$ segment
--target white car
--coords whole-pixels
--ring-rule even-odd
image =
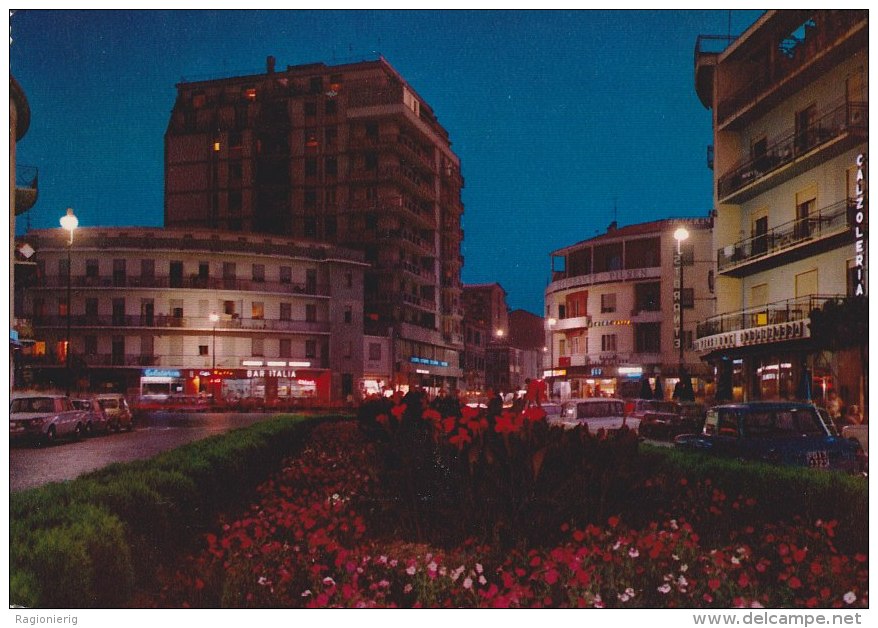
[[[37,443],[51,443],[60,438],[80,438],[85,431],[84,413],[74,408],[70,399],[64,395],[35,393],[15,396],[10,402],[10,440],[27,440]]]
[[[626,427],[636,432],[639,426],[640,420],[636,418],[627,418],[623,401],[619,399],[596,397],[592,398],[570,399],[562,404],[560,417],[547,419],[550,424],[560,425],[566,428],[571,428],[581,425],[586,426],[590,433],[595,433],[602,429],[611,432]]]
[[[855,441],[860,445],[866,455],[868,455],[868,424],[862,424],[858,425],[847,425],[843,427],[841,433],[843,438]]]

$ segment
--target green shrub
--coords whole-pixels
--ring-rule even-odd
[[[260,423],[188,444],[146,460],[113,464],[70,482],[56,483],[10,495],[10,602],[31,607],[118,607],[128,603],[135,587],[146,584],[163,558],[196,539],[199,532],[223,509],[234,505],[268,475],[286,455],[302,445],[314,425],[337,417],[278,416]]]

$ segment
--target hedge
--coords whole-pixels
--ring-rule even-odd
[[[113,464],[69,482],[55,483],[10,495],[10,602],[21,606],[50,608],[119,607],[129,603],[137,587],[148,586],[159,564],[199,537],[199,533],[223,510],[247,499],[250,491],[276,469],[281,460],[301,447],[315,424],[340,417],[283,415],[243,428],[195,442],[145,460]]]

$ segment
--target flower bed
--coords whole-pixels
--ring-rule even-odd
[[[361,415],[360,422],[325,424],[315,429],[308,445],[259,488],[250,509],[220,521],[204,538],[204,549],[162,569],[158,592],[135,600],[136,604],[163,607],[721,607],[868,607],[868,562],[864,552],[841,552],[835,545],[837,521],[765,520],[765,506],[752,497],[728,495],[708,479],[679,479],[672,488],[661,478],[638,478],[636,441],[624,433],[614,437],[548,428],[538,412],[489,418],[475,412],[449,418],[413,405],[400,404]],[[631,494],[668,497],[651,521],[629,501]],[[704,534],[717,522],[732,515],[739,524],[722,536]],[[588,481],[565,482],[565,473],[584,473]],[[536,525],[526,525],[526,518],[541,513]],[[564,495],[574,487],[585,493]]]

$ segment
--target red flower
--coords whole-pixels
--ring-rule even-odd
[[[721,586],[721,582],[718,578],[713,578],[708,581],[708,585],[709,587],[712,591],[716,591]]]
[[[544,409],[537,406],[533,406],[526,409],[523,414],[525,418],[529,421],[534,422],[542,420],[546,417],[546,413]]]
[[[468,443],[472,441],[471,437],[467,429],[463,427],[460,427],[457,434],[449,439],[450,443],[455,445],[462,450],[465,443]]]
[[[382,413],[376,416],[376,421],[380,424],[384,426],[387,426],[389,422],[389,419],[387,415]]]
[[[462,418],[467,421],[474,419],[479,413],[479,409],[464,405],[461,410]]]
[[[453,431],[457,425],[457,421],[455,417],[451,417],[443,419],[442,423],[443,429],[445,433],[449,433]]]
[[[513,433],[519,430],[520,424],[512,414],[504,411],[496,420],[495,429],[496,432],[501,434],[508,433]]]
[[[608,523],[611,528],[616,528],[619,523],[620,520],[618,516],[612,516],[608,519]]]
[[[803,549],[796,549],[793,553],[793,557],[796,562],[801,562],[805,560],[807,550]]]
[[[391,409],[391,413],[393,414],[395,418],[400,419],[405,412],[407,408],[407,404],[400,404],[395,406]]]
[[[739,576],[738,581],[738,585],[741,587],[745,587],[749,585],[750,581],[749,577],[746,572],[742,572]]]
[[[429,421],[436,422],[441,421],[442,417],[440,413],[434,409],[428,408],[423,411],[422,418]]]
[[[801,588],[802,584],[802,583],[798,577],[794,576],[788,580],[788,586],[793,589],[797,589]]]

